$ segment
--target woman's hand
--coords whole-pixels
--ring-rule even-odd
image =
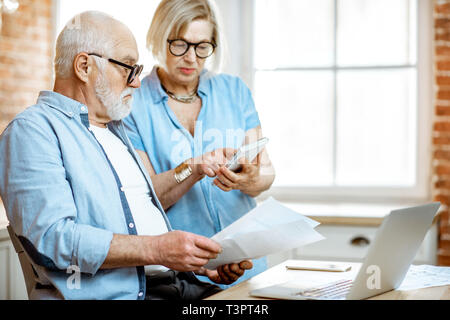
[[[198,176],[202,176],[206,175],[210,177],[215,177],[219,171],[220,167],[226,164],[228,160],[232,158],[236,150],[231,148],[221,148],[215,150],[211,152],[206,153],[196,158],[191,159],[187,162],[192,166],[193,170]]]
[[[241,170],[237,172],[234,172],[223,166],[220,167],[217,172],[217,177],[214,181],[214,184],[222,190],[227,192],[235,189],[240,190],[245,193],[252,196],[256,196],[259,192],[259,183],[261,179],[260,168],[260,164],[261,154],[259,154],[251,164],[247,159],[243,158],[240,159],[239,162],[241,166]]]

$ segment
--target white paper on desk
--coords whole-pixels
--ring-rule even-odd
[[[273,198],[270,198],[265,201],[238,220],[212,237],[212,239],[220,243],[222,247],[222,253],[215,259],[210,260],[204,267],[214,269],[221,265],[235,262],[239,262],[246,259],[254,259],[274,253],[292,249],[324,239],[325,238],[314,229],[319,223],[300,214],[284,206]]]
[[[439,286],[450,285],[450,267],[440,267],[429,265],[411,265],[405,278],[400,286],[396,290],[412,290],[431,287]]]

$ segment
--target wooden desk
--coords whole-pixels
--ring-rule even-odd
[[[288,260],[276,266],[275,266],[256,276],[235,286],[207,298],[207,300],[259,300],[264,298],[253,297],[248,294],[252,290],[283,282],[301,279],[313,275],[324,275],[325,272],[315,271],[291,270],[286,269],[286,264],[294,260]],[[450,285],[446,286],[427,288],[417,290],[403,291],[395,290],[384,293],[380,295],[369,298],[371,300],[450,300]],[[326,276],[331,281],[343,278],[344,273],[340,272],[326,272]],[[351,270],[345,273],[347,275],[356,275],[362,263],[348,263],[353,266]]]

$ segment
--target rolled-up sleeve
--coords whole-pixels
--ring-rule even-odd
[[[0,152],[2,159],[0,163],[0,191],[11,226],[19,237],[26,240],[29,247],[25,249],[35,252],[27,252],[33,257],[34,262],[50,269],[67,269],[71,264],[79,267],[81,272],[95,274],[103,263],[108,253],[113,234],[113,232],[84,224],[77,223],[77,210],[69,181],[67,179],[58,140],[49,128],[44,129],[42,124],[38,124],[32,121],[18,118],[10,124],[0,138]]]

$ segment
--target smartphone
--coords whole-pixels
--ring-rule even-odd
[[[238,150],[234,155],[232,159],[230,159],[226,165],[228,169],[235,172],[241,170],[241,165],[239,164],[239,160],[244,157],[250,161],[253,161],[256,157],[262,150],[267,143],[269,139],[264,137],[255,142],[242,146]]]
[[[290,264],[286,265],[286,268],[292,270],[300,270],[317,271],[340,272],[346,272],[351,270],[351,265],[344,263],[333,263],[314,261],[303,261],[297,260],[295,261],[291,261]]]

